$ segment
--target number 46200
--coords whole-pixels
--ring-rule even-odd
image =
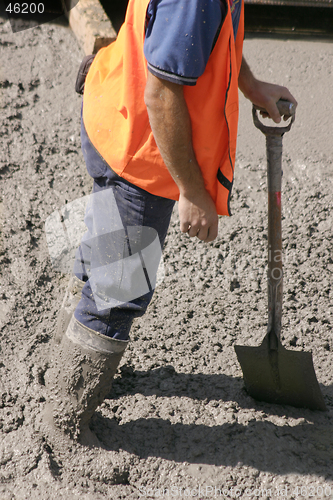
[[[42,3],[29,3],[31,4],[25,3],[21,3],[23,4],[17,3],[9,3],[5,10],[9,13],[12,14],[33,14],[37,13],[41,14],[44,13],[44,4]]]

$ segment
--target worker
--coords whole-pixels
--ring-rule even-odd
[[[93,191],[85,216],[87,230],[77,251],[73,274],[59,315],[58,330],[48,378],[53,425],[75,439],[87,431],[92,414],[110,391],[111,383],[129,340],[130,329],[134,319],[144,314],[153,295],[161,253],[174,205],[177,200],[181,232],[207,243],[211,242],[218,236],[218,215],[230,215],[230,198],[234,173],[238,116],[238,87],[250,101],[266,110],[264,114],[278,123],[281,119],[276,103],[280,98],[298,104],[287,88],[256,80],[242,54],[244,31],[244,0],[129,0],[125,19],[116,41],[99,51],[91,64],[84,86],[81,133],[82,148],[88,172],[94,180]]]

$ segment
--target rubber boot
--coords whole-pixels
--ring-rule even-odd
[[[67,329],[72,316],[81,298],[81,293],[85,282],[81,280],[74,275],[72,275],[68,284],[62,304],[58,316],[56,332],[54,336],[54,341],[56,344],[60,344],[62,338]]]
[[[117,340],[98,333],[86,327],[80,323],[72,316],[68,327],[59,344],[54,346],[52,359],[50,361],[51,366],[45,375],[46,386],[50,403],[46,412],[46,417],[51,424],[73,439],[78,439],[82,433],[89,432],[89,422],[96,409],[103,401],[110,391],[112,380],[129,341]]]

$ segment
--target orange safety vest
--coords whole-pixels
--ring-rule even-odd
[[[116,173],[135,185],[155,195],[178,200],[179,190],[163,161],[153,136],[144,99],[144,93],[147,77],[147,62],[144,56],[143,47],[145,35],[145,19],[149,0],[129,0],[125,21],[120,30],[116,41],[98,52],[86,78],[83,102],[83,121],[90,140],[101,156]],[[229,202],[233,179],[238,121],[238,76],[241,64],[244,29],[244,9],[243,4],[236,41],[234,37],[229,3],[227,1],[227,14],[203,74],[199,77],[195,86],[184,86],[184,94],[191,120],[193,148],[205,182],[205,186],[215,203],[218,215],[230,215]]]

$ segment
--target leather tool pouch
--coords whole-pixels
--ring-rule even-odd
[[[96,55],[87,55],[89,56],[85,56],[80,65],[75,85],[75,90],[78,94],[83,95],[84,90],[85,80],[91,65],[95,56]]]

